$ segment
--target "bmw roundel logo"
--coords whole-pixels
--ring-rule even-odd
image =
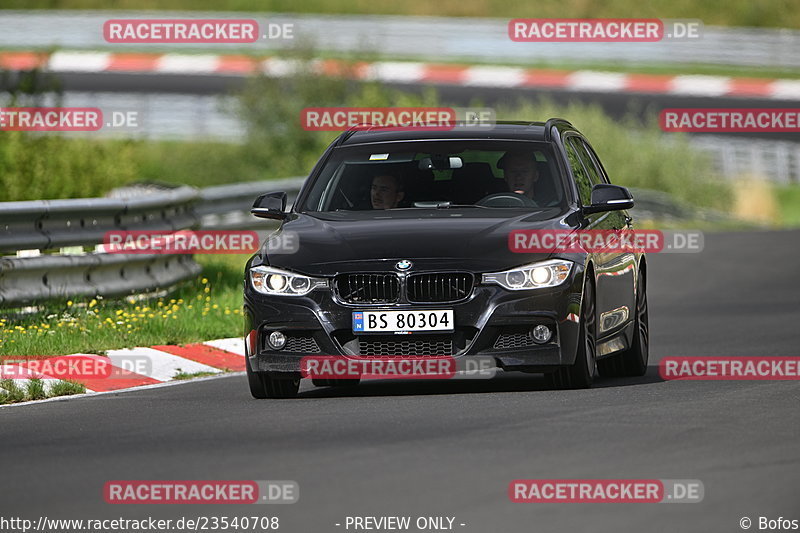
[[[398,261],[395,265],[395,268],[400,271],[406,271],[410,269],[413,265],[412,261],[406,260],[400,260],[402,261]]]

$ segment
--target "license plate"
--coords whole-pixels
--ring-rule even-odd
[[[418,310],[416,311],[353,311],[353,333],[398,333],[425,332],[454,332],[454,310]]]

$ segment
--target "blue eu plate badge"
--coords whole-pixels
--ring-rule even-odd
[[[353,312],[353,331],[364,331],[363,313],[359,312]]]

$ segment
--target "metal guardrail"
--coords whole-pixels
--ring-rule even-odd
[[[649,64],[653,63],[742,65],[787,68],[800,66],[800,31],[787,29],[704,27],[701,39],[635,43],[559,42],[521,43],[510,41],[507,32],[508,19],[357,15],[307,15],[264,13],[69,10],[65,11],[5,11],[0,15],[0,47],[12,48],[29,47],[64,47],[74,49],[106,49],[109,45],[103,40],[102,29],[105,20],[122,18],[251,18],[263,23],[294,24],[293,39],[261,39],[247,46],[258,53],[294,47],[296,42],[314,42],[324,50],[352,53],[365,50],[391,57],[434,57],[438,60],[501,61],[525,64],[533,62],[574,61],[583,62],[600,61],[633,64]],[[226,49],[226,44],[208,44],[203,47],[215,51]],[[169,51],[185,49],[197,45],[170,45]]]
[[[260,182],[250,182],[204,188],[200,192],[200,198],[195,207],[195,214],[200,218],[200,227],[206,229],[248,229],[256,227],[265,228],[277,228],[277,223],[254,218],[250,215],[249,211],[256,197],[270,191],[285,191],[289,196],[289,202],[293,201],[306,177],[294,177],[290,178]]]
[[[780,184],[800,183],[800,143],[789,141],[752,139],[727,136],[712,136],[699,134],[692,137],[693,146],[709,154],[716,171],[721,176],[733,179],[751,178],[756,179],[763,179]]]
[[[108,231],[173,231],[198,228],[209,229],[237,229],[250,228],[273,229],[276,225],[250,217],[249,210],[255,197],[271,190],[285,190],[295,196],[304,178],[287,179],[229,185],[198,190],[190,187],[163,190],[131,198],[98,198],[0,203],[0,307],[13,307],[54,299],[97,295],[111,297],[173,289],[176,284],[199,274],[202,269],[189,254],[129,254],[107,253],[99,247]],[[83,247],[95,247],[94,251],[83,253]],[[77,250],[64,250],[75,246]]]
[[[101,243],[105,234],[113,230],[151,230],[160,231],[186,229],[196,224],[196,217],[192,210],[192,204],[200,195],[192,187],[181,187],[158,195],[148,195],[137,198],[125,199],[102,198],[8,202],[0,204],[0,252],[34,249],[50,249],[69,246],[93,245]]]

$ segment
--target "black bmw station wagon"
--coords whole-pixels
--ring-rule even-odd
[[[288,211],[286,193],[273,192],[256,199],[252,214],[281,221],[280,233],[296,235],[298,246],[294,253],[271,253],[267,242],[246,265],[244,297],[247,374],[251,393],[256,398],[288,398],[298,394],[301,357],[318,354],[352,357],[412,356],[491,357],[501,370],[543,373],[552,388],[590,388],[595,377],[643,375],[647,368],[649,343],[645,255],[636,251],[521,252],[509,246],[509,235],[518,230],[621,230],[632,228],[627,211],[634,203],[627,189],[612,184],[599,158],[585,137],[564,119],[551,119],[546,122],[499,122],[492,127],[456,126],[447,130],[395,131],[364,129],[342,133],[325,151]],[[314,379],[316,386],[354,385],[353,380]]]

